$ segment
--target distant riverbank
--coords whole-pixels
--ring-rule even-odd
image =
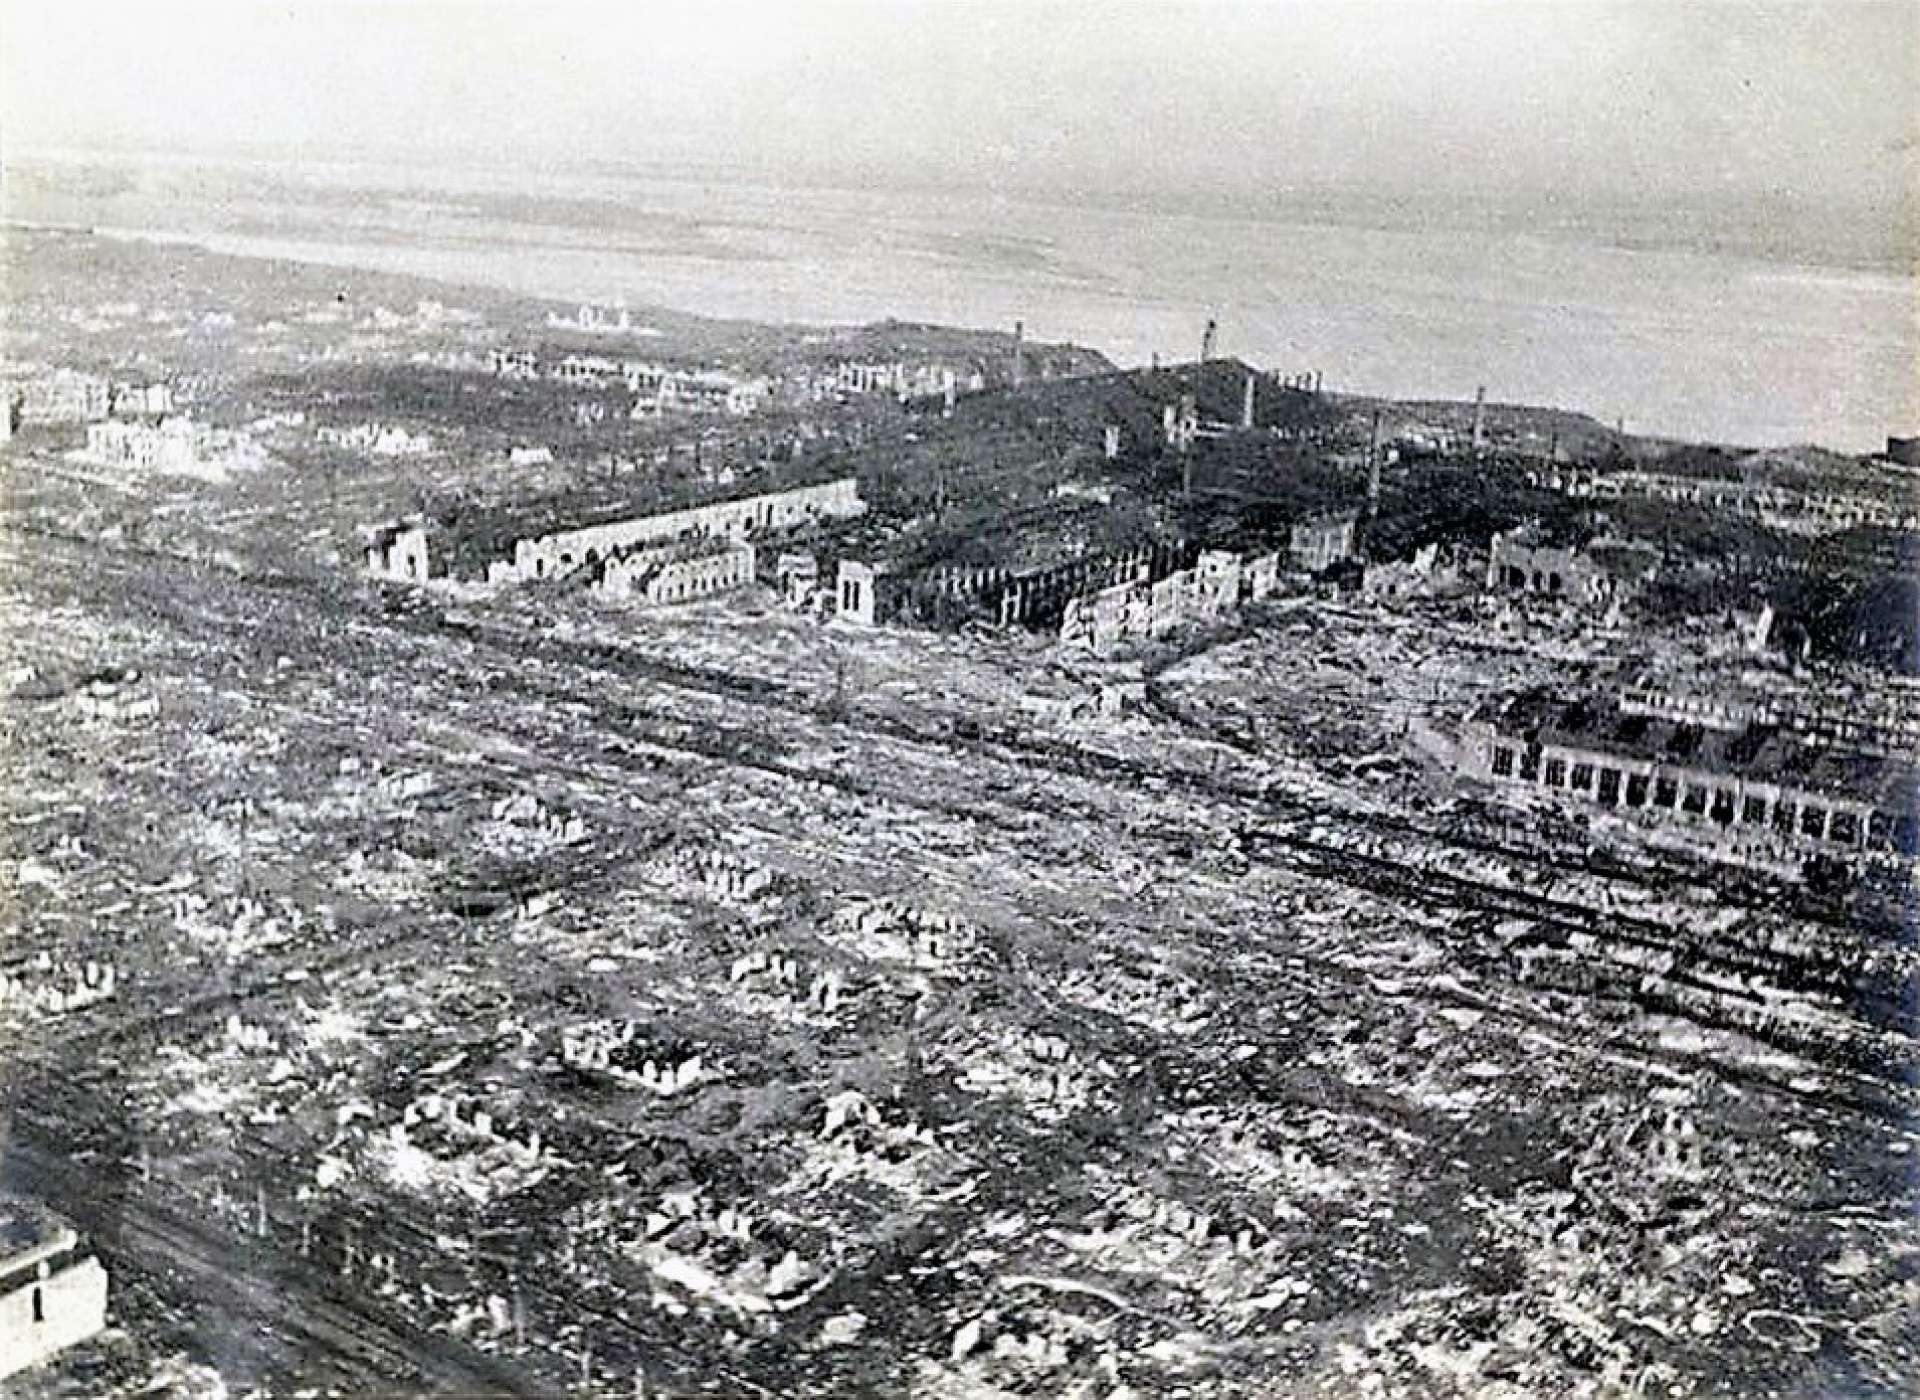
[[[1920,281],[1893,273],[1804,266],[1746,256],[1600,245],[1557,234],[1356,226],[1047,204],[971,194],[771,188],[747,183],[609,177],[540,191],[358,187],[338,173],[308,185],[291,169],[247,193],[173,178],[55,202],[43,214],[142,235],[184,237],[221,251],[398,272],[564,300],[612,300],[750,320],[845,324],[889,317],[1004,328],[1021,318],[1035,337],[1082,342],[1124,364],[1195,356],[1206,319],[1220,321],[1220,351],[1285,370],[1321,369],[1330,388],[1405,397],[1467,398],[1483,383],[1492,398],[1578,409],[1635,431],[1765,446],[1810,442],[1858,452],[1919,425]]]

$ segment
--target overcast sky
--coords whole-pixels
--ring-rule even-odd
[[[1787,191],[1842,202],[1901,200],[1913,179],[1920,3],[1759,5],[1678,0],[1262,4],[923,0],[870,3],[444,3],[95,3],[91,0],[0,0],[0,141],[13,151],[105,143],[167,150],[289,146],[319,157],[389,150],[528,163],[558,159],[703,160],[842,179],[866,175],[1096,191],[1158,183],[1235,193],[1335,181],[1399,188]]]

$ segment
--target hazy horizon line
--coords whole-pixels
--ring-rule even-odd
[[[289,141],[153,142],[98,135],[11,147],[0,139],[0,166],[81,159],[164,160],[212,165],[256,162],[321,168],[369,165],[402,172],[521,171],[533,178],[545,173],[718,177],[776,187],[865,191],[877,177],[904,193],[1004,194],[1043,203],[1082,205],[1149,198],[1155,202],[1205,200],[1217,206],[1255,207],[1275,197],[1336,195],[1505,207],[1542,203],[1566,207],[1670,207],[1677,198],[1699,209],[1765,208],[1837,212],[1836,206],[1855,212],[1889,207],[1889,201],[1860,193],[1844,200],[1787,188],[1606,186],[1587,183],[1574,193],[1559,181],[1520,185],[1452,179],[1439,184],[1395,181],[1361,173],[1322,174],[1236,190],[1220,179],[1197,178],[1177,185],[1158,178],[1067,182],[1026,173],[993,179],[974,172],[880,162],[857,163],[678,154],[584,154],[577,152],[506,159],[470,147],[347,141],[322,149]],[[1892,210],[1910,224],[1920,221],[1920,201],[1909,191],[1891,202]]]

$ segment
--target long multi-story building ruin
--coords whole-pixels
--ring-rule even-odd
[[[1771,528],[1804,535],[1863,527],[1920,530],[1920,514],[1909,492],[1887,487],[1818,488],[1781,481],[1633,469],[1614,471],[1568,470],[1545,473],[1539,482],[1577,498],[1601,501],[1637,499],[1708,507],[1752,519]]]
[[[1485,704],[1468,719],[1462,753],[1467,772],[1501,785],[1525,786],[1573,803],[1632,813],[1657,822],[1689,825],[1808,853],[1915,852],[1920,771],[1904,759],[1841,749],[1759,720],[1728,729],[1656,715],[1611,697],[1560,698],[1547,690],[1532,690]]]
[[[486,568],[489,582],[511,582],[558,576],[584,564],[600,561],[616,550],[643,543],[670,540],[690,534],[746,539],[753,533],[776,534],[818,521],[855,518],[866,511],[854,478],[848,477],[813,485],[702,504],[664,512],[562,530],[515,541],[511,560],[496,560]]]
[[[418,521],[392,524],[376,531],[365,554],[368,572],[383,579],[414,583],[441,576],[483,576],[488,583],[506,584],[564,577],[588,566],[597,569],[617,554],[643,546],[706,538],[738,542],[788,532],[813,523],[854,518],[866,511],[854,478],[844,478],[640,515],[622,515],[561,529],[524,534],[525,526],[476,521],[440,528]]]

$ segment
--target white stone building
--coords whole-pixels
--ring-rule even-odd
[[[75,1233],[43,1210],[0,1196],[0,1379],[40,1364],[61,1351],[95,1335],[105,1327],[108,1276],[99,1261],[81,1250]]]

